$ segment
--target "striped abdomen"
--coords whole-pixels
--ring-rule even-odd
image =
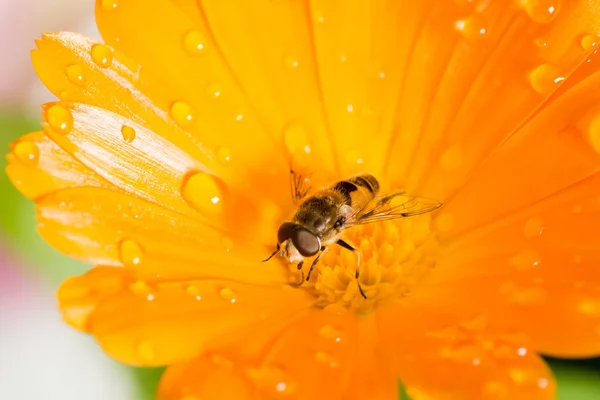
[[[341,194],[344,198],[346,204],[350,206],[356,206],[357,203],[364,204],[374,198],[378,194],[380,186],[377,180],[374,176],[367,174],[352,177],[346,180],[340,181],[332,186],[332,190],[333,190]]]

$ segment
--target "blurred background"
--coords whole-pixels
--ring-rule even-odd
[[[59,254],[44,243],[37,234],[33,203],[19,194],[10,183],[3,171],[6,164],[4,157],[0,155],[0,399],[23,400],[37,399],[86,400],[120,400],[153,399],[161,369],[138,369],[122,366],[105,356],[91,338],[76,332],[63,323],[57,309],[54,294],[60,282],[70,275],[82,273],[89,267]],[[75,31],[99,38],[94,22],[94,0],[0,0],[0,129],[0,154],[8,153],[8,144],[23,134],[40,129],[40,104],[55,99],[37,79],[31,65],[29,53],[34,46],[34,40],[47,31]],[[559,400],[600,400],[600,361],[596,359],[575,361],[549,360],[559,382]]]

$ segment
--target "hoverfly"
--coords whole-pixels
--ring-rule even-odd
[[[298,271],[303,268],[305,258],[317,255],[311,265],[306,278],[309,281],[315,267],[331,245],[338,245],[357,254],[357,264],[355,278],[359,279],[360,254],[355,247],[342,238],[344,231],[358,225],[414,216],[434,211],[443,205],[439,201],[410,195],[403,192],[381,195],[379,181],[372,175],[366,174],[354,176],[322,188],[309,195],[310,180],[290,170],[292,198],[297,208],[290,221],[282,223],[278,229],[276,250],[263,262],[268,261],[278,253],[292,263],[297,263]],[[358,285],[361,295],[366,298],[359,281]]]

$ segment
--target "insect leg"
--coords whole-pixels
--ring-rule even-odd
[[[336,244],[346,249],[353,251],[357,256],[357,263],[355,277],[357,281],[359,290],[362,296],[366,299],[367,297],[364,292],[360,283],[359,278],[360,256],[360,251],[359,251],[351,245],[339,238]]]
[[[280,251],[280,245],[281,244],[277,243],[276,250],[267,258],[262,261],[262,262],[266,262],[268,261]]]
[[[309,281],[313,271],[316,265],[319,261],[322,256],[328,249],[327,247],[322,247],[321,249],[321,253],[317,256],[311,265],[311,266],[307,275],[306,281]]]

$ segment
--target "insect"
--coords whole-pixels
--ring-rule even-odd
[[[414,216],[434,211],[442,205],[439,201],[410,195],[403,192],[381,195],[379,182],[374,176],[367,174],[354,176],[320,189],[309,195],[310,187],[310,180],[291,170],[290,174],[292,198],[297,208],[290,221],[283,222],[278,229],[276,250],[263,262],[268,261],[278,253],[292,263],[297,263],[298,270],[302,269],[306,258],[317,255],[310,267],[305,281],[309,281],[315,267],[332,244],[357,253],[357,264],[355,276],[358,281],[360,269],[360,253],[356,248],[342,237],[345,230],[360,225]],[[357,283],[362,297],[367,298],[359,282]]]

